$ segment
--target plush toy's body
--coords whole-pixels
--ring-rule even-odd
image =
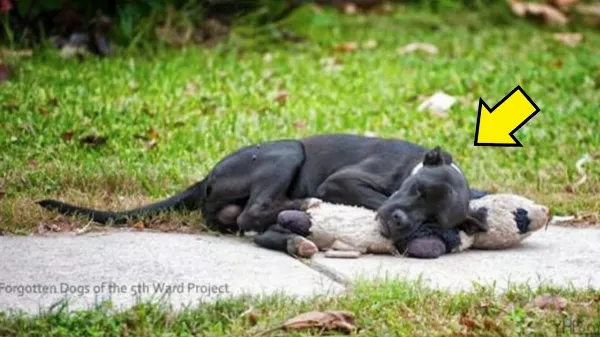
[[[455,229],[446,230],[442,232],[429,231],[416,235],[407,246],[408,255],[420,257],[436,257],[444,253],[461,251],[469,248],[486,249],[500,249],[512,247],[548,223],[550,214],[547,207],[538,204],[526,198],[512,194],[492,194],[470,202],[471,209],[485,213],[488,231],[470,235],[463,231]],[[283,226],[297,232],[298,228],[303,227],[302,232],[307,233],[305,237],[323,251],[327,251],[326,256],[333,257],[355,256],[368,253],[381,254],[407,254],[406,250],[398,252],[393,242],[380,233],[380,224],[374,212],[365,208],[327,203],[312,198],[305,213],[300,214],[296,211],[285,211],[280,214],[279,223]],[[353,252],[356,254],[338,254],[339,251]],[[300,216],[308,214],[310,223]]]

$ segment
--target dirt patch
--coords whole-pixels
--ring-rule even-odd
[[[89,221],[84,217],[62,215],[56,212],[44,210],[36,203],[37,199],[26,197],[6,198],[0,201],[2,205],[2,213],[0,213],[0,233],[7,234],[22,234],[45,235],[53,233],[66,233],[73,232],[77,234],[91,232],[104,231],[108,229],[123,228],[140,231],[151,231],[189,233],[203,233],[208,231],[201,216],[200,212],[172,213],[165,213],[149,218],[132,221],[122,225],[104,225]],[[106,194],[101,195],[97,194],[85,195],[77,193],[71,193],[67,195],[57,197],[61,200],[86,207],[105,210],[122,210],[134,208],[153,202],[150,198],[139,196],[113,196]]]
[[[600,228],[600,215],[597,213],[583,213],[578,215],[570,216],[558,216],[554,217],[550,224],[556,226],[578,228]]]

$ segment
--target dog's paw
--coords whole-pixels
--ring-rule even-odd
[[[307,210],[312,208],[316,208],[320,206],[323,202],[323,201],[317,198],[308,198],[306,199],[305,199],[302,206],[302,210]]]
[[[301,236],[297,236],[288,240],[287,247],[287,253],[293,256],[297,256],[303,258],[310,258],[315,255],[318,251],[318,247],[312,242]]]

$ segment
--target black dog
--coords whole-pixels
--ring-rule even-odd
[[[149,215],[168,210],[201,210],[206,223],[210,228],[224,232],[247,231],[265,232],[275,222],[280,211],[288,209],[303,210],[305,198],[314,197],[329,202],[361,206],[378,211],[379,216],[385,225],[382,231],[384,235],[403,235],[404,230],[388,230],[384,228],[415,228],[426,222],[433,222],[443,228],[458,226],[468,217],[468,203],[471,196],[477,196],[484,192],[470,191],[462,173],[458,178],[437,173],[451,165],[459,172],[450,155],[437,148],[432,150],[401,140],[375,138],[341,134],[327,134],[296,140],[276,140],[242,148],[221,160],[205,178],[178,194],[163,201],[132,210],[120,212],[100,211],[74,206],[54,200],[45,200],[38,202],[42,207],[57,210],[61,213],[87,215],[94,221],[102,223],[121,223],[131,218]],[[269,239],[278,241],[277,248],[288,239],[284,234],[274,233]],[[226,216],[219,212],[227,209],[230,214]]]

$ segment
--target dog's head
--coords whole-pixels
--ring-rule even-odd
[[[387,237],[407,237],[425,223],[434,224],[443,228],[451,228],[456,226],[466,219],[469,209],[470,192],[466,179],[458,167],[454,164],[445,161],[439,146],[425,153],[421,163],[412,170],[411,175],[404,180],[402,184],[376,212],[381,224],[381,233]]]

